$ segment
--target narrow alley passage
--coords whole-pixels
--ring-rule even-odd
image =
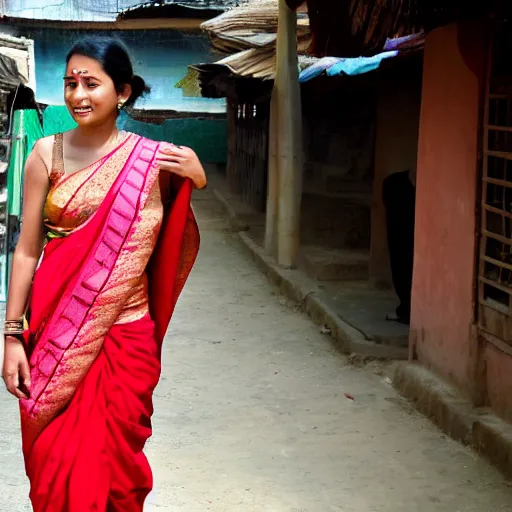
[[[287,306],[246,254],[234,235],[225,231],[224,222],[209,191],[200,194],[194,203],[202,230],[202,252],[180,302],[163,352],[163,374],[155,395],[154,434],[146,450],[154,471],[155,489],[147,501],[146,511],[221,512],[503,512],[512,508],[512,488],[505,483],[501,475],[467,449],[449,439],[394,392],[384,377],[371,370],[353,367],[330,345],[330,341],[305,315]],[[19,443],[17,405],[3,390],[0,396],[0,512],[30,511]]]

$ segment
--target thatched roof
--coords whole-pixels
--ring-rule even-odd
[[[251,2],[235,8],[215,18],[201,24],[201,29],[207,33],[214,48],[220,52],[229,54],[252,48],[273,48],[275,44],[278,20],[278,0],[252,0]],[[309,46],[310,40],[309,19],[305,13],[299,13],[297,19],[297,36],[300,49]]]
[[[248,91],[252,98],[269,95],[276,68],[275,48],[277,33],[279,0],[253,0],[248,3],[233,9],[213,19],[201,24],[201,28],[208,34],[214,49],[228,55],[213,63],[202,63],[190,66],[187,75],[175,85],[182,89],[184,95],[202,95],[208,97],[238,96],[243,95]],[[297,36],[299,53],[306,53],[311,43],[308,17],[303,8],[297,17]],[[303,62],[306,56],[300,56],[299,61]]]
[[[199,83],[202,79],[201,74],[211,76],[215,74],[223,75],[230,74],[236,77],[269,80],[274,78],[276,63],[276,54],[275,47],[277,35],[278,11],[278,0],[253,0],[246,4],[233,9],[200,25],[208,34],[213,46],[217,51],[229,55],[211,64],[198,64],[190,66],[187,75],[177,83],[176,87],[182,88],[184,95],[198,95],[200,91]],[[308,15],[300,11],[297,21],[297,37],[298,51],[301,55],[306,53],[311,43]],[[298,60],[302,61],[306,58],[302,56]]]
[[[306,0],[287,0],[288,5],[293,8],[307,3],[313,40],[311,51],[314,55],[321,56],[331,55],[338,56],[349,56],[370,55],[381,49],[387,38],[394,38],[432,29],[459,20],[479,18],[489,16],[499,19],[504,19],[512,15],[512,0],[389,0]]]
[[[276,65],[275,46],[278,11],[278,0],[256,0],[241,8],[235,9],[201,25],[202,29],[207,30],[216,49],[231,54],[211,64],[190,65],[189,72],[177,86],[183,89],[182,93],[215,97],[224,96],[261,96],[269,91],[268,83],[274,78]],[[405,13],[401,10],[393,11],[395,16],[384,16],[384,7],[395,0],[376,0],[377,5],[369,6],[367,1],[355,0],[332,2],[325,0],[313,0],[314,9],[311,13],[311,20],[323,20],[323,27],[328,26],[327,21],[338,30],[314,35],[314,46],[312,51],[308,17],[304,16],[304,8],[299,12],[298,37],[299,69],[304,70],[314,64],[321,67],[323,62],[318,63],[318,57],[324,54],[318,48],[333,48],[337,45],[341,48],[352,48],[345,53],[328,52],[333,57],[344,57],[335,59],[339,73],[334,73],[333,69],[325,70],[324,75],[366,73],[368,69],[372,69],[364,59],[352,59],[366,54],[375,60],[381,52],[395,51],[401,55],[422,51],[424,40],[420,24],[405,23],[401,16]],[[335,12],[347,12],[344,19],[347,27],[343,32],[338,29]],[[323,6],[326,10],[319,9]]]
[[[252,48],[229,56],[218,61],[212,64],[201,64],[190,66],[191,70],[202,72],[206,71],[211,72],[217,71],[222,72],[220,68],[223,68],[233,75],[240,77],[253,78],[265,80],[272,80],[275,75],[276,62],[275,49],[272,47],[267,49]],[[311,63],[311,58],[305,55],[299,55],[299,69]]]

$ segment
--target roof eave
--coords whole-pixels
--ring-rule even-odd
[[[0,18],[0,24],[22,25],[27,25],[48,28],[63,29],[104,30],[141,30],[164,29],[187,30],[200,30],[200,25],[205,20],[193,18],[155,18],[99,22],[83,21],[61,20],[51,20],[20,18],[4,16]]]

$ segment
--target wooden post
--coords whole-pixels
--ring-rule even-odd
[[[285,0],[279,0],[279,17],[276,47],[276,75],[274,83],[273,97],[274,107],[277,112],[277,120],[272,135],[276,142],[270,141],[269,148],[275,143],[277,151],[277,173],[269,177],[269,190],[273,195],[268,197],[272,208],[266,216],[277,214],[277,262],[284,267],[294,267],[297,262],[300,240],[300,208],[302,189],[303,160],[302,153],[302,122],[300,88],[298,81],[297,30],[296,11],[288,8]],[[270,232],[268,238],[271,249],[272,247]],[[267,222],[267,229],[272,222],[270,218]]]
[[[272,94],[270,109],[268,152],[268,188],[266,212],[265,245],[265,250],[270,256],[277,257],[277,227],[279,195],[279,178],[278,157],[277,153],[278,149],[278,103],[276,91],[274,87]]]

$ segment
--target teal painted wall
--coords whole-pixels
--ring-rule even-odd
[[[162,125],[157,125],[136,121],[123,112],[118,120],[118,127],[154,140],[172,142],[178,145],[184,145],[190,147],[196,152],[203,163],[225,163],[227,159],[227,121],[223,119],[216,120],[190,118],[166,120]],[[76,126],[66,107],[62,106],[49,106],[44,112],[43,116],[44,132],[46,136],[72,129]]]
[[[190,147],[196,152],[203,163],[226,163],[227,159],[227,122],[225,119],[219,120],[198,119],[190,118],[165,120],[162,125],[155,125],[144,123],[128,118],[125,123],[119,125],[125,130],[142,135],[150,139],[171,142],[177,145],[182,145]]]

